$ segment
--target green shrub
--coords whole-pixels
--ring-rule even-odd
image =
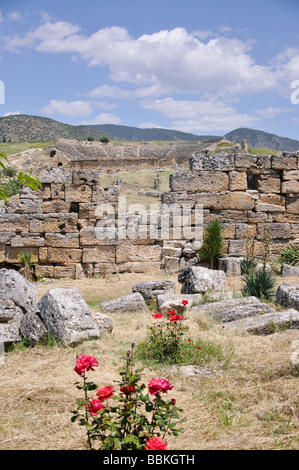
[[[299,247],[294,246],[293,244],[288,244],[287,247],[282,250],[280,258],[280,262],[295,266],[299,265]]]
[[[262,300],[270,300],[275,293],[275,289],[274,289],[276,282],[275,276],[271,273],[264,271],[259,271],[253,270],[246,273],[242,279],[246,284],[242,290],[243,295],[248,296],[254,296]]]
[[[253,271],[254,271],[257,265],[257,263],[252,259],[250,258],[246,259],[248,258],[241,260],[241,274],[243,275],[248,274]]]
[[[210,264],[210,268],[213,269],[219,258],[223,257],[224,255],[223,251],[224,247],[224,238],[222,235],[224,228],[222,224],[219,220],[215,219],[207,226],[205,231],[203,240],[203,244],[198,253],[202,261],[208,261]]]

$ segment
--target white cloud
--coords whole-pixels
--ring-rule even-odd
[[[263,118],[269,118],[269,119],[273,118],[278,114],[292,112],[294,111],[292,109],[275,107],[268,107],[266,108],[257,110],[254,112]]]
[[[144,129],[161,128],[162,130],[162,127],[155,124],[149,121],[149,122],[142,123],[137,127]]]
[[[3,18],[1,10],[0,11],[0,24],[2,22]]]
[[[89,36],[79,35],[80,28],[70,23],[62,22],[52,23],[48,22],[32,32],[28,32],[24,37],[14,36],[6,39],[6,47],[12,49],[24,46],[33,47],[40,52],[77,54],[91,66],[109,67],[112,80],[132,83],[142,87],[155,87],[160,90],[170,90],[174,92],[200,93],[205,92],[212,92],[220,95],[226,94],[235,96],[259,92],[275,88],[277,81],[274,68],[270,66],[257,65],[250,53],[252,46],[252,42],[245,42],[234,38],[230,39],[219,37],[211,39],[207,42],[200,41],[198,32],[189,33],[183,28],[162,31],[149,35],[143,35],[136,39],[130,36],[127,29],[115,26],[101,29]]]
[[[70,116],[87,116],[91,114],[93,110],[91,104],[88,102],[82,101],[78,101],[68,102],[61,100],[51,100],[50,103],[42,108],[42,112],[49,115],[53,115],[57,113],[60,114]]]
[[[140,87],[133,90],[127,90],[114,86],[106,85],[102,85],[87,93],[86,96],[93,98],[105,98],[124,99],[147,98],[145,97],[159,96],[167,91],[156,85],[145,87]]]
[[[113,114],[107,113],[103,113],[96,116],[96,117],[91,120],[87,121],[83,121],[79,124],[84,125],[88,125],[107,124],[119,124],[121,123],[121,119],[117,116]]]
[[[164,99],[152,101],[145,101],[141,104],[145,109],[149,109],[161,113],[172,120],[172,127],[185,132],[196,132],[200,133],[207,132],[211,132],[228,131],[235,127],[249,127],[257,123],[259,119],[257,116],[239,113],[235,108],[219,101],[199,101],[177,100],[169,97]]]
[[[9,112],[4,114],[3,117],[5,117],[13,115],[20,115],[21,113],[20,111],[16,111],[14,112]]]
[[[14,21],[22,21],[24,20],[22,15],[18,12],[11,12],[7,14],[8,18]]]

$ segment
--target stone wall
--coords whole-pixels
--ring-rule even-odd
[[[204,226],[217,217],[224,225],[227,253],[232,254],[245,254],[245,237],[249,231],[255,237],[258,256],[265,225],[270,226],[274,242],[273,256],[278,256],[286,243],[299,243],[299,153],[284,153],[280,156],[232,154],[194,154],[190,159],[190,171],[170,175],[170,191],[162,195],[162,211],[158,209],[158,215],[151,227],[155,229],[154,236],[149,230],[150,219],[148,214],[125,212],[120,218],[119,191],[117,187],[99,187],[99,171],[88,169],[51,168],[38,170],[37,175],[44,187],[35,192],[26,187],[22,188],[18,196],[10,198],[0,214],[0,265],[17,265],[19,253],[30,252],[34,262],[37,277],[76,277],[108,274],[112,272],[144,272],[162,267],[169,271],[176,271],[193,263],[200,246],[198,240],[191,237],[178,239],[171,231],[166,241],[160,235],[164,215],[163,208],[175,204],[189,204],[192,209],[191,220],[194,226],[196,204],[202,205]],[[96,227],[107,215],[98,211],[99,204],[110,204],[114,211],[116,228],[125,222],[128,232],[128,238],[99,239],[96,235]],[[137,240],[130,236],[137,225],[143,234]]]
[[[185,173],[177,173],[170,176],[170,192],[162,194],[162,202],[167,204],[180,203],[187,203],[192,205],[203,204],[205,225],[215,218],[219,219],[224,225],[227,250],[228,254],[245,254],[245,236],[249,231],[256,239],[256,254],[260,254],[261,240],[265,226],[270,227],[274,243],[273,256],[279,255],[282,248],[290,241],[294,243],[299,242],[299,153],[288,153],[284,152],[281,156],[237,154],[195,155],[190,158],[190,171]]]

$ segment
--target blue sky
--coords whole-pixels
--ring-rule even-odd
[[[101,124],[108,123],[142,127],[161,127],[199,134],[222,135],[238,127],[258,129],[299,140],[299,98],[299,89],[299,0],[251,0],[251,2],[207,0],[153,0],[149,1],[137,0],[81,1],[59,0],[0,0],[0,79],[5,85],[5,103],[0,105],[0,116],[19,113],[44,116],[70,124]]]

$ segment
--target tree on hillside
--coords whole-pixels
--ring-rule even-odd
[[[37,190],[38,186],[42,187],[42,185],[40,181],[36,178],[29,173],[31,172],[19,172],[16,176],[17,181],[19,185],[23,185],[28,186],[33,190]],[[9,195],[6,189],[0,185],[0,199],[6,201]],[[6,169],[6,167],[2,160],[8,161],[6,157],[0,154],[0,167],[4,172]]]

